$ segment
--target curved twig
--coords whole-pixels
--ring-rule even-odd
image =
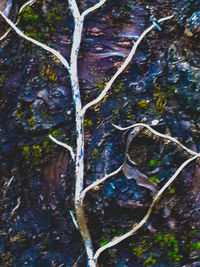
[[[49,138],[54,142],[59,145],[67,149],[70,153],[73,160],[74,162],[75,158],[75,155],[73,151],[72,147],[60,141],[59,141],[54,137],[50,134],[49,133]]]
[[[195,155],[200,156],[200,154],[188,148],[181,143],[175,138],[168,135],[163,134],[158,132],[148,125],[144,123],[138,123],[134,124],[130,126],[126,127],[122,127],[112,124],[113,126],[119,130],[124,130],[122,131],[137,127],[144,127],[146,128],[154,134],[158,136],[169,140],[175,143],[176,143],[182,148],[192,155]]]
[[[101,183],[102,183],[109,178],[115,175],[120,172],[123,166],[122,164],[119,168],[111,173],[96,181],[91,184],[84,189],[81,195],[81,201],[83,205],[83,201],[85,197],[85,196],[89,190],[90,190]]]
[[[19,11],[19,13],[21,13],[25,7],[26,8],[28,6],[30,6],[38,0],[29,0],[29,1],[22,5],[22,6]],[[1,41],[5,38],[6,38],[10,31],[11,31],[12,27],[8,29],[3,35],[3,36],[0,37],[0,41]],[[15,27],[19,22],[19,18],[15,24]]]
[[[101,7],[107,0],[101,0],[100,2],[91,7],[86,10],[81,14],[81,18],[83,18],[89,14],[90,13]]]
[[[160,198],[164,192],[172,183],[177,177],[183,169],[186,166],[192,161],[200,157],[200,155],[195,155],[195,156],[187,160],[178,168],[174,174],[169,180],[158,192],[155,196],[146,214],[140,222],[135,225],[134,225],[133,229],[128,232],[125,234],[119,237],[116,237],[107,244],[97,250],[94,256],[94,259],[96,263],[100,254],[105,250],[116,245],[129,237],[139,230],[148,220],[151,214],[153,208]]]
[[[38,41],[30,37],[27,37],[15,24],[0,11],[0,14],[5,20],[14,30],[18,35],[26,40],[31,42],[36,45],[51,53],[57,58],[58,58],[61,63],[66,67],[69,72],[70,70],[70,69],[69,65],[67,61],[59,52],[52,48],[51,48],[45,44]]]
[[[115,81],[119,76],[125,69],[131,61],[136,52],[137,48],[143,39],[155,26],[157,25],[153,24],[144,31],[133,45],[133,46],[129,54],[124,62],[114,75],[106,85],[105,87],[98,97],[84,106],[82,109],[82,113],[80,114],[84,115],[87,109],[101,101],[106,95],[109,90]],[[172,15],[158,20],[159,23],[170,19],[174,16]]]

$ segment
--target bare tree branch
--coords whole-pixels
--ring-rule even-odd
[[[83,18],[90,13],[101,7],[107,0],[100,0],[100,2],[91,7],[86,10],[81,14],[81,18]]]
[[[12,217],[17,209],[19,209],[19,208],[21,204],[21,197],[18,197],[17,200],[17,204],[11,212],[10,218],[11,217]]]
[[[26,8],[28,6],[30,6],[38,0],[29,0],[29,1],[22,5],[22,6],[19,11],[19,13],[21,13],[25,7]],[[10,31],[11,31],[12,27],[8,29],[3,35],[3,36],[0,37],[0,41],[1,41],[5,38],[6,38]],[[16,26],[18,24],[19,20],[19,18],[15,24]]]
[[[54,137],[50,134],[49,133],[49,138],[54,142],[59,145],[67,149],[67,151],[68,149],[70,153],[73,160],[74,162],[75,160],[75,155],[73,151],[72,147],[60,141],[59,141]]]
[[[196,153],[194,157],[188,160],[183,164],[181,166],[166,184],[156,195],[146,215],[141,222],[134,227],[130,232],[121,237],[117,237],[103,247],[97,250],[94,256],[94,252],[93,247],[84,212],[83,200],[87,192],[110,177],[118,173],[122,169],[122,165],[116,170],[100,179],[84,189],[84,132],[83,121],[84,115],[87,109],[102,100],[117,78],[125,69],[132,59],[136,51],[138,46],[143,39],[156,25],[154,24],[144,31],[134,44],[128,56],[122,65],[107,84],[99,96],[82,108],[81,98],[79,86],[78,71],[77,65],[78,57],[81,41],[84,20],[85,16],[99,8],[106,2],[106,0],[102,0],[86,10],[80,15],[76,0],[67,0],[74,19],[74,26],[73,39],[70,59],[70,63],[56,50],[30,37],[27,37],[14,23],[1,12],[0,14],[11,27],[19,36],[53,54],[68,70],[71,83],[72,93],[75,110],[76,126],[76,157],[72,148],[66,144],[57,140],[52,135],[48,135],[51,140],[69,150],[74,161],[75,158],[75,195],[74,200],[76,220],[72,212],[70,212],[73,222],[78,228],[82,236],[84,243],[88,259],[88,266],[95,267],[97,263],[98,256],[106,249],[120,242],[135,232],[146,223],[151,213],[153,207],[156,203],[161,195],[164,191],[176,177],[184,167],[192,160],[200,156]],[[21,201],[18,197],[18,202],[12,213],[19,208]],[[173,18],[170,16],[157,21],[160,22]],[[36,1],[32,0],[27,2],[23,7],[31,4]],[[20,12],[23,11],[21,7]]]
[[[38,46],[51,53],[57,58],[58,58],[61,63],[66,67],[69,72],[70,70],[70,68],[68,63],[66,59],[57,51],[55,49],[51,48],[45,44],[42,43],[30,37],[27,37],[15,24],[0,11],[0,14],[5,20],[14,30],[19,36],[29,41]]]
[[[175,143],[176,143],[185,150],[192,155],[195,155],[200,156],[200,154],[188,148],[181,143],[175,138],[171,137],[171,136],[160,133],[148,125],[144,123],[138,123],[134,124],[128,127],[123,127],[125,128],[112,124],[112,125],[119,130],[124,130],[122,131],[137,127],[144,127],[146,128],[154,134],[158,136],[169,140]]]
[[[21,13],[25,7],[26,8],[28,6],[30,6],[38,0],[29,0],[29,1],[22,5],[22,6],[19,11],[19,13]]]
[[[78,228],[79,230],[78,224],[74,215],[71,209],[69,212],[72,218],[72,220],[77,230]]]
[[[8,188],[11,184],[15,177],[13,175],[8,182],[6,186]]]
[[[76,0],[68,0],[69,6],[71,11],[74,18],[76,19],[80,18],[80,13],[77,5]]]
[[[123,166],[122,164],[118,169],[109,174],[98,180],[94,182],[90,185],[84,189],[81,195],[81,201],[83,205],[83,201],[87,192],[101,183],[102,183],[109,178],[115,175],[120,172]]]
[[[139,230],[148,220],[151,214],[153,208],[160,198],[164,192],[172,183],[177,177],[183,169],[186,166],[192,161],[200,157],[200,155],[195,155],[195,156],[187,160],[178,168],[174,174],[169,180],[158,192],[155,196],[146,214],[140,222],[133,226],[133,229],[128,232],[122,236],[113,238],[110,242],[97,250],[94,256],[94,259],[96,263],[100,254],[105,250],[116,245],[129,237]]]
[[[83,117],[81,114],[82,107],[80,91],[79,86],[78,69],[77,65],[78,57],[78,53],[80,48],[83,26],[83,19],[84,18],[80,19],[80,14],[75,0],[68,0],[72,14],[74,18],[74,26],[73,39],[70,60],[70,72],[69,70],[72,92],[73,99],[75,111],[76,127],[76,150],[75,173],[75,191],[74,202],[76,218],[78,225],[78,227],[84,243],[87,255],[88,261],[88,266],[95,267],[95,264],[93,259],[94,253],[91,236],[87,226],[86,218],[85,217],[84,208],[81,204],[80,198],[84,187],[84,138]]]
[[[105,87],[98,97],[84,106],[81,114],[84,115],[87,109],[94,105],[95,105],[103,99],[114,82],[125,69],[131,61],[133,57],[134,56],[138,46],[146,35],[157,25],[153,24],[145,30],[140,36],[134,44],[129,54],[124,62],[114,75],[106,85]],[[172,15],[158,20],[159,23],[170,19],[174,16]]]

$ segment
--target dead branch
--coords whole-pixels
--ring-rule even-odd
[[[98,180],[94,182],[90,185],[84,189],[81,195],[81,201],[83,205],[83,201],[85,197],[85,196],[89,190],[90,190],[100,184],[104,182],[109,178],[115,175],[121,171],[123,166],[122,164],[118,169],[109,174]]]
[[[68,70],[71,83],[72,93],[75,110],[76,126],[76,157],[71,147],[55,139],[53,136],[49,135],[52,141],[64,147],[70,151],[72,158],[75,158],[75,195],[74,200],[76,219],[71,214],[74,224],[77,220],[78,227],[83,239],[88,259],[88,266],[92,267],[96,266],[98,257],[102,251],[120,242],[138,230],[148,219],[152,209],[166,188],[164,187],[157,193],[151,205],[147,214],[140,223],[129,232],[122,237],[118,237],[103,247],[97,250],[98,251],[94,254],[92,242],[85,218],[83,201],[86,194],[93,187],[103,182],[110,177],[116,174],[121,170],[122,166],[120,166],[117,170],[93,183],[84,190],[84,132],[83,123],[84,115],[87,109],[96,104],[103,99],[108,91],[119,76],[125,69],[132,59],[136,51],[138,46],[143,39],[156,25],[154,24],[145,30],[134,44],[128,56],[122,65],[106,85],[104,89],[98,97],[86,105],[82,108],[81,96],[80,94],[77,64],[82,35],[83,25],[85,16],[101,7],[107,0],[102,0],[86,10],[81,15],[78,8],[76,0],[68,0],[69,6],[74,19],[74,26],[73,39],[70,57],[70,63],[56,50],[30,37],[27,37],[14,23],[1,12],[0,14],[10,26],[19,36],[45,50],[53,54],[66,68]],[[195,156],[184,163],[181,166],[170,180],[172,182],[183,168],[192,160],[200,156],[195,154]],[[158,20],[159,23],[172,18],[174,16],[170,16]],[[19,207],[20,203],[20,198],[17,205],[13,210],[13,214]],[[36,1],[28,1],[26,4],[27,5],[32,3]]]
[[[57,58],[59,59],[59,61],[67,68],[68,72],[70,69],[69,65],[67,61],[59,52],[52,48],[51,48],[45,44],[42,43],[30,37],[27,37],[15,24],[0,11],[0,14],[4,19],[18,35],[26,40],[31,42],[32,43],[38,46],[51,53]]]
[[[60,141],[59,141],[54,137],[50,134],[49,133],[49,138],[54,142],[59,145],[67,149],[70,153],[73,160],[74,162],[75,158],[75,155],[73,151],[72,147]]]
[[[22,6],[19,11],[19,15],[24,9],[25,8],[27,8],[25,7],[30,6],[34,4],[37,0],[29,0],[29,1],[22,5]],[[3,35],[3,36],[0,37],[0,41],[1,41],[6,38],[9,33],[12,29],[12,27],[8,29]],[[19,22],[19,18],[15,24],[16,26]]]
[[[138,123],[134,124],[130,126],[126,127],[122,127],[112,124],[113,126],[119,130],[123,130],[122,131],[137,127],[144,127],[146,128],[154,134],[165,139],[167,139],[177,144],[182,148],[188,152],[189,154],[193,155],[197,155],[199,156],[200,154],[188,148],[181,143],[175,138],[168,135],[167,135],[160,133],[152,128],[152,127],[147,124],[143,123]]]
[[[186,166],[192,161],[200,157],[200,155],[199,154],[187,160],[178,168],[174,174],[169,180],[158,192],[155,196],[146,214],[140,222],[135,225],[134,225],[133,229],[128,232],[125,234],[119,237],[115,237],[107,244],[97,250],[94,256],[95,263],[97,263],[98,258],[101,253],[105,250],[114,246],[131,236],[136,232],[143,226],[145,225],[145,224],[148,220],[151,214],[153,208],[160,198],[164,192],[172,183],[177,177],[183,169]]]
[[[114,75],[106,85],[105,87],[98,97],[84,106],[81,113],[83,116],[87,110],[88,109],[92,106],[97,104],[99,102],[104,98],[111,87],[115,81],[119,76],[125,69],[131,61],[136,52],[137,48],[146,35],[157,25],[153,24],[144,31],[133,45],[133,46],[129,54],[124,62]],[[158,20],[159,23],[170,19],[174,16],[172,15]]]

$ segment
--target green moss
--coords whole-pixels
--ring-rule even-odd
[[[49,140],[44,140],[40,145],[24,146],[22,150],[22,155],[30,165],[31,168],[33,168],[38,165],[44,164],[45,162],[49,161],[49,156],[52,155],[52,151],[54,151],[56,145]]]
[[[191,246],[191,248],[193,251],[200,250],[200,242],[195,242],[197,243],[192,243]]]
[[[93,149],[92,152],[92,156],[95,158],[100,157],[101,153],[95,149]]]
[[[176,239],[174,234],[167,234],[163,235],[159,235],[157,236],[157,240],[161,248],[165,248],[168,252],[167,251],[167,255],[170,261],[176,262],[180,261],[183,256],[183,255],[180,254],[179,243],[178,245],[178,240]]]
[[[15,115],[19,120],[22,116],[23,118],[24,112],[20,110],[22,109],[17,109],[15,112]]]
[[[162,163],[162,161],[154,160],[156,159],[151,159],[149,162],[149,166],[155,166],[163,164]]]
[[[98,79],[96,83],[94,85],[96,89],[97,90],[101,91],[105,88],[106,82],[106,81],[103,76],[102,78]]]
[[[158,178],[155,176],[151,176],[149,179],[154,182],[158,184],[160,182],[159,178]]]
[[[54,70],[54,67],[49,64],[46,65],[45,63],[42,69],[41,74],[42,77],[45,76],[50,80],[52,81],[56,81],[57,79],[57,72],[55,68]]]
[[[157,238],[158,242],[159,241],[163,240],[163,235],[158,235]]]
[[[43,117],[49,121],[51,120],[51,116],[47,114],[47,112],[46,111],[42,111],[41,113]]]
[[[150,159],[149,166],[155,166],[157,163],[157,161],[152,159],[151,161]]]
[[[53,151],[54,147],[53,149],[52,142],[48,141],[50,140],[45,140],[43,143],[43,147],[46,153],[48,153],[52,151]]]
[[[173,96],[176,90],[176,87],[175,86],[171,86],[168,91],[169,96]]]
[[[5,79],[5,77],[4,76],[0,76],[0,83],[3,83]]]
[[[148,266],[154,264],[152,265],[156,264],[156,260],[151,257],[149,257],[148,259],[147,257],[147,261],[146,259],[143,264],[145,265],[143,266]]]
[[[29,21],[36,20],[40,17],[38,15],[34,13],[34,12],[29,5],[28,7],[24,8],[23,12],[17,15],[19,15],[19,18],[24,19],[22,20]]]
[[[84,128],[85,127],[89,126],[89,127],[93,125],[91,124],[93,124],[91,120],[85,119],[83,123]]]
[[[143,240],[141,241],[139,246],[134,248],[133,251],[135,255],[139,258],[141,258],[143,254],[149,250],[152,246],[152,245],[147,243],[146,240]]]
[[[60,129],[56,129],[58,130],[54,130],[52,133],[52,136],[56,138],[57,137],[58,137],[60,133]]]
[[[32,127],[36,124],[36,119],[35,121],[34,117],[31,118],[27,120],[29,126]]]
[[[101,247],[109,243],[110,241],[110,240],[106,238],[107,239],[105,239],[101,242],[100,243],[100,247]]]
[[[29,152],[30,152],[29,146],[24,146],[23,148],[23,152],[22,153],[25,158],[27,158],[29,156]]]
[[[116,90],[115,88],[115,93],[121,93],[123,88],[124,83],[122,82],[118,84]]]
[[[156,92],[154,93],[155,101],[155,107],[157,111],[159,114],[163,114],[163,113],[165,109],[165,105],[166,107],[167,101],[166,94],[163,92],[162,92],[160,87],[156,87]]]
[[[51,12],[50,11],[47,15],[47,21],[49,25],[50,29],[52,32],[56,32],[56,30],[55,26],[57,23],[57,21],[61,21],[62,19],[62,18],[59,13],[59,8],[55,7],[54,7]]]
[[[135,248],[134,247],[133,251],[135,255],[139,258],[141,258],[142,255],[145,251],[143,247],[141,246],[139,246]]]
[[[138,102],[138,106],[142,108],[146,109],[148,105],[148,101],[146,100],[140,100],[142,101]]]
[[[35,160],[40,159],[42,155],[42,148],[38,145],[33,145],[32,148],[32,154]]]
[[[174,194],[175,192],[175,188],[170,188],[169,190],[169,194]]]
[[[134,119],[135,117],[135,115],[134,114],[131,114],[127,115],[127,118],[130,119]]]

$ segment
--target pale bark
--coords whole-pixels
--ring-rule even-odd
[[[88,260],[88,266],[95,267],[97,263],[98,257],[105,249],[120,242],[129,236],[141,227],[142,227],[149,217],[152,209],[165,189],[161,192],[162,189],[159,191],[151,205],[147,214],[142,222],[141,222],[128,233],[121,237],[117,237],[117,238],[98,250],[94,255],[94,252],[91,237],[88,229],[84,212],[84,202],[83,204],[84,197],[87,192],[113,175],[117,174],[121,170],[122,166],[112,173],[95,182],[84,190],[84,129],[83,125],[84,115],[88,108],[100,102],[105,96],[115,81],[128,65],[132,59],[140,43],[143,39],[156,25],[154,24],[145,30],[134,44],[128,56],[122,65],[106,85],[104,89],[98,97],[86,105],[82,109],[81,95],[80,95],[78,71],[78,55],[80,47],[84,20],[85,16],[101,7],[106,1],[106,0],[101,1],[86,10],[81,15],[77,5],[76,0],[67,0],[74,19],[74,28],[72,46],[70,57],[70,63],[56,50],[30,37],[28,37],[9,19],[0,11],[0,14],[16,33],[21,37],[54,55],[65,67],[68,71],[70,79],[74,106],[75,110],[76,130],[76,153],[74,153],[72,147],[62,143],[50,135],[49,137],[56,143],[64,147],[70,151],[72,158],[75,158],[75,195],[74,200],[76,219],[80,233],[84,242]],[[200,156],[195,154],[195,157],[187,161],[181,166],[170,180],[172,182],[184,167],[192,160]],[[159,23],[172,18],[174,16],[170,16],[158,20]],[[34,3],[36,1],[28,1],[25,5]],[[72,215],[73,222],[75,222],[75,220]]]

